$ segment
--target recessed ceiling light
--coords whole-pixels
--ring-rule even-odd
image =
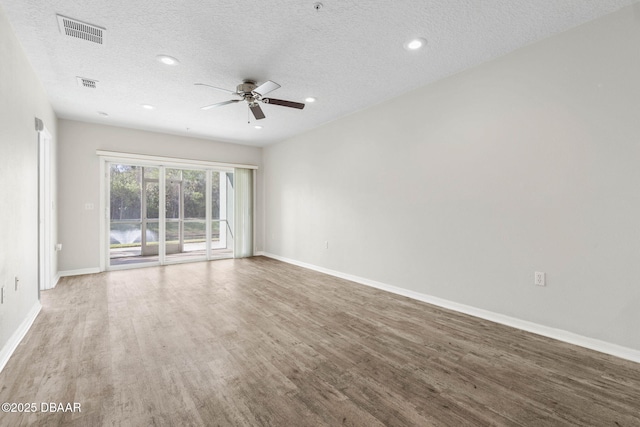
[[[166,55],[158,55],[156,58],[158,61],[166,65],[175,65],[179,64],[179,62],[176,58]]]
[[[258,125],[255,125],[254,128],[257,129],[262,129],[262,126]]]
[[[141,104],[142,108],[146,109],[151,110],[155,109],[155,107],[151,105],[147,104]]]
[[[404,44],[405,49],[413,51],[418,50],[425,46],[427,43],[426,39],[422,38],[415,38],[411,40],[410,40]]]
[[[316,101],[316,98],[312,97],[307,97],[305,100],[305,102],[310,103],[312,103]]]

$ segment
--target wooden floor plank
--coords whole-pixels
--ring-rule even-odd
[[[0,426],[148,426],[472,426],[485,425],[508,426],[640,426],[640,365],[609,356],[263,257],[157,267],[64,278],[55,289],[42,294],[43,311],[0,375],[0,402],[81,402],[82,413],[0,414]]]

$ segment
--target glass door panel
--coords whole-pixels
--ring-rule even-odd
[[[174,254],[182,252],[183,246],[182,221],[183,213],[182,171],[178,169],[167,169],[166,173],[165,198],[166,202],[165,213],[165,225],[166,229],[165,246],[167,255]]]
[[[157,178],[149,178],[149,176],[157,175],[157,173],[151,173],[147,169],[151,169],[157,172],[156,168],[143,168],[144,172],[143,187],[143,200],[144,204],[143,209],[142,230],[143,228],[142,239],[142,256],[157,256],[159,253],[159,183]]]
[[[157,261],[157,257],[153,258],[147,257],[144,249],[149,240],[157,239],[158,233],[149,233],[146,222],[145,206],[153,206],[153,202],[145,199],[145,182],[143,177],[145,172],[143,167],[123,164],[109,164],[109,192],[110,196],[109,205],[109,265],[114,266],[153,261]],[[154,205],[157,211],[157,200]]]
[[[166,186],[167,190],[166,197],[167,204],[166,219],[166,233],[167,261],[179,261],[197,259],[206,259],[206,170],[191,170],[167,169],[166,176]]]

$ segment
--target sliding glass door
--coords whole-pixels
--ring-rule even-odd
[[[109,162],[109,267],[117,267],[140,264],[162,264],[233,257],[233,225],[229,220],[233,217],[234,195],[232,170],[194,169],[148,165],[129,165]]]

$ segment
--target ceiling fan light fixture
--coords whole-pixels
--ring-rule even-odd
[[[415,51],[419,50],[427,44],[427,43],[426,39],[422,38],[415,38],[408,41],[404,44],[405,49],[411,51]]]
[[[249,110],[253,115],[256,120],[261,120],[266,118],[265,114],[259,104],[261,103],[297,109],[303,109],[306,104],[274,98],[266,98],[265,95],[279,88],[279,84],[269,80],[259,85],[253,80],[245,79],[241,84],[236,87],[236,92],[203,83],[195,83],[195,85],[210,87],[222,91],[241,97],[238,98],[201,107],[202,110],[205,110],[243,101],[247,103]]]
[[[158,61],[166,65],[178,65],[179,61],[175,58],[167,55],[157,55],[156,58]]]

